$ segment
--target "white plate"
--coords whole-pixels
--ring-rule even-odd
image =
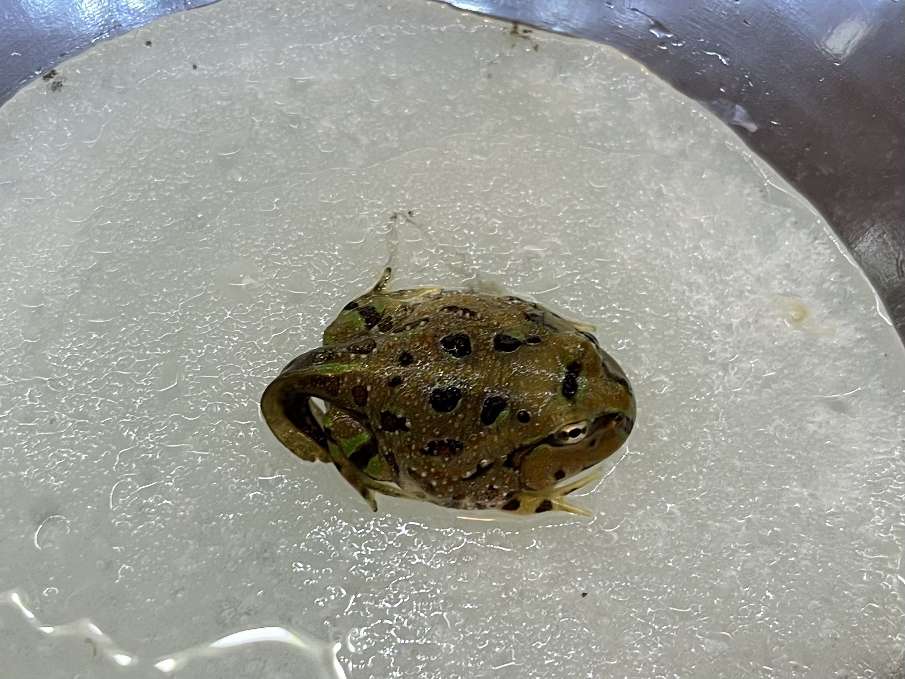
[[[62,64],[56,81],[36,81],[0,110],[0,256],[5,302],[0,309],[0,577],[3,670],[13,677],[160,677],[185,662],[184,677],[690,677],[884,675],[899,660],[903,614],[900,578],[905,356],[872,291],[809,207],[711,116],[608,47],[536,33],[512,35],[509,26],[411,0],[394,2],[223,3],[160,21]],[[489,282],[597,324],[601,340],[627,370],[638,394],[639,420],[627,448],[605,465],[606,480],[575,500],[596,513],[592,520],[557,515],[490,522],[423,504],[384,499],[374,516],[328,465],[302,464],[276,443],[258,418],[259,394],[288,359],[317,344],[322,329],[343,303],[373,283],[388,256],[391,214],[409,210],[415,221],[400,228],[400,284]]]

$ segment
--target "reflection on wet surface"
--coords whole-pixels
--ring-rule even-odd
[[[281,644],[297,650],[310,661],[300,672],[314,679],[346,679],[346,675],[336,655],[341,645],[337,642],[326,643],[282,627],[267,627],[246,629],[209,642],[178,651],[153,661],[143,660],[139,656],[125,652],[116,642],[89,619],[82,619],[69,623],[50,625],[44,623],[28,608],[20,591],[11,590],[0,593],[0,606],[6,605],[17,611],[28,625],[47,637],[72,637],[83,640],[91,645],[93,653],[122,668],[128,668],[151,665],[162,674],[174,674],[196,659],[213,658],[237,649],[263,643]]]

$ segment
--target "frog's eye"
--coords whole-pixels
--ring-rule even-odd
[[[580,421],[582,422],[572,423],[565,426],[555,433],[552,438],[555,445],[569,445],[580,442],[587,436],[589,428],[589,421]]]

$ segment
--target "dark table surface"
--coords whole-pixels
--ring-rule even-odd
[[[447,4],[532,26],[607,43],[633,57],[687,95],[706,104],[817,207],[841,236],[881,295],[901,337],[905,340],[905,3],[894,0],[704,0],[693,2],[656,0],[449,0]],[[168,13],[208,4],[208,0],[145,0],[138,2],[60,0],[46,4],[24,0],[0,0],[0,106],[30,79],[103,38],[120,34]]]

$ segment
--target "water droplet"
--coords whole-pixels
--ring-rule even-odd
[[[632,11],[645,17],[649,23],[648,31],[658,39],[667,39],[675,37],[674,34],[667,26],[650,15],[637,8],[631,8]]]
[[[723,99],[718,99],[711,102],[711,109],[723,120],[730,125],[742,128],[751,133],[755,132],[760,128],[748,112],[742,105]]]
[[[729,66],[730,62],[727,57],[720,53],[715,51],[707,50],[702,50],[702,53],[716,58],[725,66]]]
[[[175,672],[193,660],[218,656],[238,648],[261,643],[279,643],[294,648],[309,659],[319,670],[318,676],[328,679],[346,679],[346,675],[336,656],[341,644],[334,642],[326,642],[283,627],[265,627],[239,631],[207,643],[185,649],[159,659],[153,665],[160,673],[169,674]],[[122,668],[142,662],[139,657],[126,652],[117,645],[114,640],[89,619],[82,619],[58,625],[44,625],[26,604],[24,596],[17,590],[0,591],[0,606],[6,605],[18,611],[30,627],[50,637],[74,637],[84,639],[104,658]]]
[[[671,38],[675,36],[667,27],[658,21],[654,20],[651,20],[651,25],[648,30],[652,34],[656,37],[662,39]]]
[[[27,607],[23,595],[15,589],[0,593],[0,605],[7,605],[17,610],[29,625],[43,634],[52,637],[74,637],[84,639],[92,645],[100,655],[123,667],[133,664],[137,658],[125,652],[117,646],[113,640],[101,630],[98,626],[88,619],[81,619],[73,622],[57,625],[46,625],[41,623],[33,612]]]
[[[41,550],[51,547],[57,547],[61,539],[70,533],[70,526],[69,521],[65,516],[58,514],[53,514],[46,517],[35,530],[33,536],[33,543],[36,549]]]

